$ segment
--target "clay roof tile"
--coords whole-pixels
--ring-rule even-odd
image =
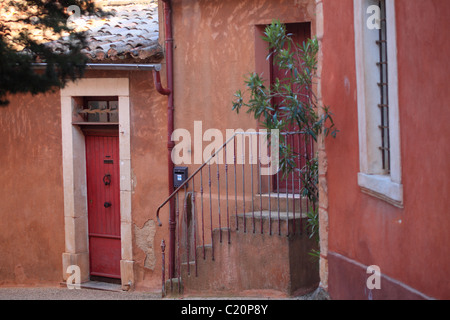
[[[101,6],[104,11],[114,13],[104,18],[96,17],[82,17],[75,22],[78,24],[77,31],[86,31],[88,45],[82,50],[92,63],[101,62],[115,61],[119,60],[128,63],[155,63],[160,62],[163,56],[161,47],[158,41],[159,34],[158,29],[158,11],[157,0],[103,0],[95,2]],[[60,39],[50,46],[60,49],[63,40]]]

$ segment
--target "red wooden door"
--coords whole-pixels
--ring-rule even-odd
[[[305,164],[305,157],[312,158],[312,143],[309,141],[305,141],[305,136],[295,135],[286,135],[286,143],[290,146],[292,151],[299,156],[296,160],[296,167],[301,169]],[[274,176],[273,183],[273,190],[279,190],[280,192],[299,193],[300,187],[299,175],[296,173],[292,173],[287,177],[283,177],[281,173]],[[295,43],[299,43],[301,44],[311,37],[310,28],[310,23],[294,23],[292,24],[286,24],[286,30],[288,34],[290,34]],[[285,70],[280,70],[277,65],[273,65],[273,60],[271,60],[271,83],[274,83],[276,78],[278,78],[282,84],[282,80],[285,76]],[[281,105],[281,98],[275,98],[273,102],[275,105]],[[294,132],[298,130],[298,126],[292,125],[289,129],[289,131]]]
[[[86,135],[87,182],[88,202],[89,247],[90,261],[90,275],[97,276],[115,278],[120,278],[121,241],[120,232],[120,193],[119,182],[120,178],[119,173],[119,145],[117,136],[106,136]]]

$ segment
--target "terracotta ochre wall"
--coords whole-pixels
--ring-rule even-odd
[[[156,209],[168,195],[167,186],[168,182],[167,165],[167,98],[157,93],[154,86],[151,72],[130,72],[130,101],[131,141],[132,196],[133,248],[133,258],[135,262],[134,275],[137,290],[161,290],[161,251],[160,244],[162,238],[168,238],[168,228],[158,228],[156,218]],[[165,84],[165,77],[162,78]]]
[[[187,165],[191,174],[201,163],[194,163],[199,155],[195,153],[194,142],[194,121],[202,121],[202,134],[209,129],[219,129],[222,133],[224,143],[226,139],[226,129],[259,130],[258,123],[245,109],[238,114],[232,110],[232,101],[237,90],[245,91],[245,79],[253,72],[263,73],[262,77],[269,81],[269,70],[266,56],[268,52],[266,43],[261,40],[262,30],[276,18],[284,23],[311,22],[311,34],[315,33],[314,1],[309,0],[289,1],[268,1],[264,0],[252,1],[199,1],[173,0],[174,69],[174,84],[175,88],[174,101],[174,125],[176,129],[185,129],[190,132],[193,146],[190,151],[192,163]],[[212,142],[202,141],[202,150]],[[250,181],[250,177],[246,176],[246,181]],[[201,155],[199,159],[206,160]],[[167,221],[167,212],[164,217]]]
[[[450,295],[450,284],[448,276],[450,262],[448,196],[450,190],[448,179],[450,175],[448,139],[450,130],[445,120],[449,118],[449,98],[445,87],[449,81],[447,58],[450,52],[450,46],[445,33],[449,28],[450,3],[443,1],[415,1],[397,0],[395,4],[398,60],[398,82],[402,180],[404,196],[402,208],[398,208],[372,196],[362,193],[357,183],[359,168],[357,101],[355,66],[355,49],[352,0],[332,1],[323,1],[324,23],[322,89],[324,104],[331,107],[339,131],[337,139],[327,139],[329,214],[329,292],[333,299],[402,298],[420,299],[425,298],[449,299]],[[381,289],[368,290],[366,286],[367,275],[366,266],[379,265],[382,276]]]
[[[59,285],[63,278],[62,254],[65,250],[63,173],[62,165],[61,104],[60,94],[58,90],[54,93],[35,95],[9,95],[10,105],[0,109],[0,157],[1,161],[0,180],[0,285]],[[155,216],[156,208],[167,195],[167,182],[166,139],[167,135],[166,98],[158,94],[154,88],[151,71],[86,71],[85,78],[128,78],[130,95],[132,197],[131,198],[132,235],[135,285],[137,289],[160,289],[161,269],[160,249],[159,244],[167,229],[157,229]]]
[[[61,254],[64,249],[64,225],[62,175],[62,160],[60,106],[59,92],[35,96],[27,95],[9,96],[10,105],[0,108],[0,246],[0,285],[11,285],[45,283],[53,283],[61,279]]]
[[[194,121],[200,121],[202,126],[199,139],[207,129],[219,129],[222,133],[224,143],[226,139],[226,129],[259,130],[258,122],[243,109],[239,114],[232,110],[232,101],[237,90],[245,91],[245,79],[252,72],[266,72],[261,76],[268,81],[269,75],[268,61],[265,59],[268,52],[266,44],[260,39],[264,26],[277,19],[284,23],[296,23],[307,22],[311,23],[311,34],[315,35],[315,11],[314,0],[284,1],[258,0],[255,1],[240,0],[219,1],[215,0],[173,0],[174,71],[174,129],[185,129],[191,134],[192,144],[189,153],[192,164],[179,164],[189,168],[189,175],[202,164],[194,163],[196,159],[207,160],[195,153],[199,150],[194,147]],[[239,196],[250,202],[250,171],[247,167],[245,174],[247,193],[242,197],[242,182],[236,188]],[[220,184],[222,207],[224,213],[225,175],[221,173]],[[217,188],[212,191],[214,219],[217,219],[217,201],[218,195]],[[208,201],[207,186],[208,174],[206,169],[203,174],[205,206]],[[166,207],[161,213],[163,228],[168,228],[168,211]],[[200,153],[213,141],[204,140]],[[205,222],[205,238],[209,237],[209,223]],[[217,185],[215,165],[211,177]],[[200,179],[196,178],[197,195],[200,189],[199,183]],[[230,172],[229,182],[231,187],[234,181]],[[200,239],[201,227],[199,222],[197,231]],[[198,198],[195,206],[200,207]],[[205,213],[205,220],[209,219]]]
[[[226,1],[208,1],[174,0],[173,5],[174,34],[175,100],[175,128],[184,128],[193,132],[193,122],[197,120],[203,122],[203,130],[210,128],[227,129],[246,128],[256,128],[256,122],[253,118],[243,112],[238,115],[231,110],[233,95],[238,89],[244,89],[244,81],[246,76],[257,69],[255,55],[261,55],[265,60],[265,52],[255,53],[255,45],[257,34],[257,25],[263,25],[270,24],[274,18],[284,23],[312,21],[314,17],[314,2],[309,0],[293,1],[269,1],[265,0],[249,1],[234,0]],[[262,76],[268,79],[268,73]],[[316,24],[312,23],[312,29]]]

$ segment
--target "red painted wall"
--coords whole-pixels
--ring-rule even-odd
[[[450,128],[446,123],[450,117],[448,92],[450,43],[446,31],[450,29],[450,2],[435,0],[424,1],[396,0],[400,128],[404,209],[397,208],[383,201],[362,193],[357,183],[359,164],[355,62],[355,50],[352,0],[324,0],[323,4],[324,12],[323,66],[322,83],[324,104],[331,106],[339,132],[337,139],[327,139],[329,210],[329,289],[331,297],[336,299],[359,298],[399,298],[430,298],[450,299],[450,284],[448,276],[450,269],[450,218],[448,214],[450,186],[448,180],[450,172],[448,140],[450,136]],[[364,266],[378,265],[384,275],[382,289],[371,293],[366,288],[367,276]]]

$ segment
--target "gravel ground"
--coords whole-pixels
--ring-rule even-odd
[[[43,287],[35,288],[13,287],[0,288],[0,300],[172,300],[167,298],[161,299],[161,293],[155,292],[151,293],[147,292],[124,292],[126,291],[121,292],[100,290],[89,289],[83,288],[70,290],[64,287]],[[215,297],[187,297],[186,300],[190,299],[195,300],[201,299],[205,300],[224,299],[234,300],[235,299],[243,299],[247,300],[256,299],[267,299],[267,297],[246,297],[242,298],[236,297],[221,298]],[[313,293],[303,296],[289,298],[289,300],[306,300],[317,299]]]
[[[89,289],[74,289],[70,290],[63,287],[24,288],[18,288],[0,288],[0,300],[154,300],[161,299],[161,294],[156,293],[136,292],[120,292]]]

